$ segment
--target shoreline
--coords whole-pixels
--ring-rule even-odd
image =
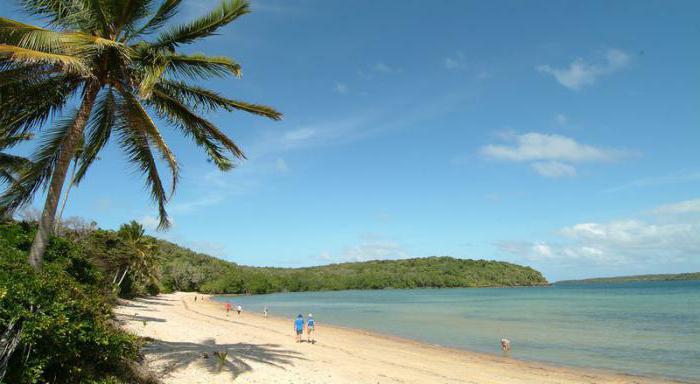
[[[163,377],[165,384],[192,382],[225,382],[270,383],[481,383],[690,383],[682,379],[634,375],[593,368],[580,368],[538,361],[522,360],[486,353],[438,345],[362,329],[322,324],[316,329],[318,344],[294,343],[290,320],[284,317],[245,312],[226,318],[220,301],[213,300],[214,295],[197,294],[198,302],[194,302],[194,293],[177,293],[127,301],[115,310],[126,329],[140,336],[155,339],[144,348],[147,365]],[[214,358],[200,358],[201,353],[212,353],[217,348],[224,348],[229,352],[231,363],[221,373],[212,366]],[[189,347],[185,351],[177,350],[183,346]],[[269,357],[275,362],[263,361]]]
[[[491,358],[496,362],[504,363],[512,361],[520,362],[538,366],[542,369],[549,367],[577,370],[605,375],[617,375],[650,380],[658,380],[665,382],[684,384],[693,384],[697,382],[681,377],[672,377],[657,375],[651,375],[625,372],[602,368],[579,366],[541,360],[516,358],[492,353],[451,346],[443,345],[375,331],[363,328],[355,328],[341,325],[324,323],[323,328],[332,328],[340,330],[359,334],[374,338],[378,338],[401,343],[413,344],[418,347],[431,348],[438,350],[446,350],[457,354],[462,353],[468,355],[476,355],[482,358]],[[225,303],[222,301],[216,300],[215,297],[263,296],[268,294],[251,295],[241,294],[203,294],[199,293],[196,295],[208,297],[206,303],[212,305],[216,305],[213,303]],[[267,318],[273,318],[280,321],[292,322],[293,318],[280,315],[273,315],[269,314]],[[249,311],[246,315],[265,320],[264,315],[254,312]],[[482,288],[494,288],[492,287],[479,287]],[[551,284],[545,287],[550,287],[554,284]],[[498,287],[501,288],[512,288],[510,287]]]

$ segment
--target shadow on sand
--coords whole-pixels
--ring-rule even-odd
[[[142,321],[151,322],[167,322],[167,320],[166,319],[148,316],[140,315],[138,313],[133,315],[127,314],[122,314],[118,316],[125,321],[131,321],[144,322]]]
[[[246,343],[224,344],[216,344],[215,339],[208,339],[201,343],[155,341],[149,344],[144,348],[144,352],[154,355],[157,359],[165,362],[163,373],[167,373],[188,366],[193,363],[203,364],[211,373],[229,373],[233,380],[240,375],[253,369],[248,362],[262,363],[285,369],[285,365],[293,365],[293,361],[303,359],[299,353],[294,351],[281,349],[279,345],[273,344],[250,344]],[[214,355],[221,352],[227,352],[225,363]]]

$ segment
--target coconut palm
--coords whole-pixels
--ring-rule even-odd
[[[17,176],[23,168],[27,167],[31,162],[26,158],[2,152],[0,152],[0,184],[4,184],[11,185],[17,181]],[[0,137],[0,150],[5,150],[14,146],[20,142],[31,139],[29,135],[18,135],[20,136]]]
[[[165,24],[176,12],[182,0],[164,0],[156,6],[152,0],[20,0],[26,12],[47,22],[49,27],[43,28],[0,17],[0,138],[32,133],[54,116],[51,129],[42,131],[39,144],[32,158],[33,164],[0,199],[0,205],[6,210],[13,210],[29,202],[40,188],[49,188],[38,230],[29,255],[29,261],[35,268],[40,269],[68,168],[81,140],[86,140],[75,179],[77,185],[98,155],[113,136],[130,161],[143,175],[151,196],[158,207],[161,228],[169,226],[165,205],[177,184],[179,169],[175,156],[164,140],[152,114],[165,124],[177,129],[204,150],[211,161],[224,171],[232,168],[233,160],[246,158],[235,142],[202,115],[211,110],[244,111],[277,120],[282,115],[271,108],[232,99],[193,83],[218,76],[241,75],[240,65],[228,57],[180,53],[176,49],[214,34],[221,28],[250,11],[246,0],[225,0],[207,15],[188,23],[175,26],[163,31]],[[171,173],[169,189],[160,178],[157,154]],[[75,101],[75,108],[66,108]]]
[[[157,263],[157,246],[153,240],[145,235],[145,231],[142,225],[134,220],[129,223],[121,225],[118,234],[119,238],[123,241],[129,251],[125,258],[121,272],[121,277],[117,280],[120,271],[118,267],[113,283],[120,287],[127,274],[131,270],[136,278],[140,278],[145,281],[151,281],[155,280]]]

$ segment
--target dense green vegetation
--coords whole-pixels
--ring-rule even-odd
[[[133,336],[123,331],[117,326],[111,310],[118,288],[111,281],[111,269],[118,263],[113,259],[105,259],[103,263],[95,263],[99,258],[108,254],[102,253],[108,248],[110,257],[118,253],[120,261],[133,252],[119,237],[118,232],[92,231],[89,236],[73,231],[69,237],[51,237],[47,249],[45,267],[40,271],[35,271],[27,262],[27,254],[36,229],[35,224],[7,222],[0,224],[0,347],[0,383],[101,383],[108,384],[148,382],[134,363],[137,357],[140,342]],[[138,277],[131,277],[130,295],[141,282]],[[103,246],[93,252],[86,252],[90,246],[99,243]]]
[[[547,284],[546,279],[535,269],[504,262],[480,260],[466,260],[447,257],[437,257],[345,263],[305,268],[271,268],[243,266],[227,262],[162,241],[158,241],[161,257],[161,286],[167,290],[193,290],[208,293],[245,293],[256,294],[291,291],[305,291],[361,289],[411,288],[434,287],[438,288],[459,287],[529,286]]]
[[[622,276],[616,277],[594,278],[578,280],[569,280],[559,281],[554,283],[563,285],[572,284],[587,284],[610,283],[638,282],[645,281],[669,281],[692,280],[700,280],[700,272],[694,273],[666,274],[652,274],[644,275]]]

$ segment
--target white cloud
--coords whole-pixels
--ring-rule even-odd
[[[280,172],[285,173],[289,171],[289,168],[286,162],[283,158],[278,158],[275,163],[275,168]]]
[[[349,92],[349,88],[348,87],[345,83],[337,82],[334,88],[334,91],[341,94],[346,94]]]
[[[147,230],[154,231],[158,228],[160,221],[155,217],[148,215],[147,215],[138,220],[138,222]],[[172,223],[172,217],[171,219],[171,225]]]
[[[385,237],[379,234],[369,233],[361,236],[359,244],[345,247],[338,253],[333,253],[325,251],[320,254],[319,258],[325,261],[342,262],[350,262],[389,259],[398,259],[409,258],[410,256],[400,243]]]
[[[700,198],[696,199],[693,199],[671,204],[661,205],[663,206],[658,207],[652,211],[653,213],[663,215],[685,214],[694,213],[700,213]],[[698,235],[700,238],[700,233]]]
[[[302,128],[300,129],[293,130],[285,133],[285,139],[289,141],[300,141],[305,140],[310,138],[315,134],[315,130],[311,128]]]
[[[572,163],[595,162],[602,162],[615,160],[625,156],[626,152],[619,150],[601,148],[580,143],[573,139],[565,136],[554,134],[546,134],[533,132],[524,134],[517,134],[509,132],[499,134],[501,138],[512,143],[511,145],[485,145],[480,150],[481,155],[492,159],[516,162],[529,162],[532,168],[540,175],[550,177],[575,176],[576,170]]]
[[[695,199],[661,206],[651,211],[665,213],[664,222],[635,219],[621,219],[604,222],[587,222],[565,227],[557,231],[559,239],[552,242],[504,241],[496,244],[500,251],[530,260],[554,262],[566,265],[624,265],[637,267],[649,263],[661,264],[693,261],[698,262],[700,257],[700,217],[687,217],[682,214],[690,212],[700,212],[700,199]]]
[[[510,139],[516,143],[512,146],[502,145],[489,145],[482,147],[481,152],[484,156],[496,159],[514,161],[532,161],[557,160],[575,162],[606,161],[614,160],[623,156],[624,151],[605,149],[579,143],[573,139],[558,134],[545,134],[532,132],[520,135],[516,135]]]
[[[457,51],[455,56],[449,57],[445,57],[443,61],[445,68],[449,70],[463,70],[467,68],[466,60],[464,55],[462,51]]]
[[[184,201],[173,205],[169,210],[169,212],[175,214],[179,214],[190,213],[202,208],[218,204],[224,200],[224,194],[217,195],[208,195],[194,200]]]
[[[555,161],[550,161],[546,162],[536,162],[531,164],[531,167],[539,174],[545,177],[555,178],[564,177],[572,177],[576,175],[576,170],[573,166],[563,163]]]
[[[615,192],[627,189],[659,186],[664,185],[684,183],[698,181],[700,180],[700,172],[696,171],[684,171],[680,172],[675,172],[669,175],[654,177],[643,178],[637,179],[622,185],[607,189],[603,192]]]
[[[555,115],[555,121],[557,125],[563,126],[567,124],[568,122],[568,117],[564,114],[560,114],[562,113]]]
[[[378,62],[372,66],[372,70],[376,72],[387,74],[397,72],[397,69],[394,68],[382,62]]]
[[[600,64],[591,64],[580,58],[575,59],[567,68],[554,68],[549,65],[542,65],[536,68],[541,72],[552,75],[561,85],[573,90],[579,90],[583,87],[595,83],[599,77],[613,73],[628,66],[630,59],[629,54],[617,49],[609,49],[606,53],[604,62]]]

